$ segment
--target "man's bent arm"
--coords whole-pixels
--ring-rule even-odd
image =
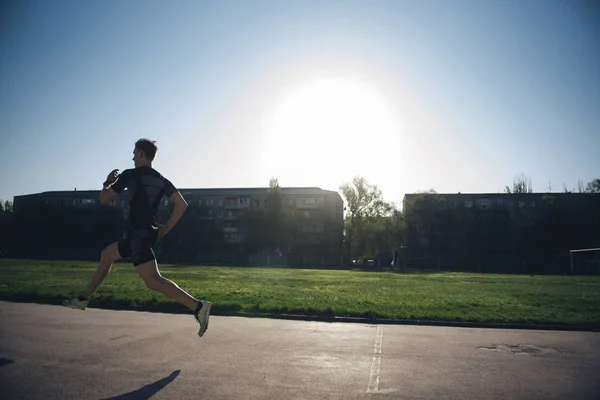
[[[107,180],[103,183],[103,187],[100,194],[99,198],[101,205],[107,205],[122,192],[126,185],[127,181],[128,171],[126,171],[121,175],[118,174],[119,169],[115,169],[107,176]]]
[[[106,205],[110,203],[112,200],[118,196],[118,193],[116,192],[111,188],[112,184],[107,187],[108,186],[104,186],[100,194],[100,202],[102,205]]]
[[[177,190],[170,198],[169,200],[175,203],[174,209],[169,219],[165,225],[167,232],[169,232],[176,224],[180,219],[186,210],[188,205],[185,200]]]

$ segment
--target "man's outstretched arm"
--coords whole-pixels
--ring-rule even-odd
[[[179,191],[175,191],[170,197],[169,200],[175,204],[174,209],[167,223],[159,228],[160,234],[161,237],[165,235],[173,228],[183,215],[186,210],[188,205],[184,198],[181,195]]]

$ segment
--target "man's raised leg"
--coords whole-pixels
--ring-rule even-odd
[[[208,327],[208,323],[211,305],[210,302],[197,300],[182,289],[178,285],[160,274],[156,260],[155,259],[136,266],[136,269],[146,284],[149,289],[156,291],[176,301],[185,306],[192,311],[196,320],[200,326],[198,335],[202,337]]]
[[[152,260],[136,266],[136,269],[148,288],[158,292],[176,301],[190,309],[193,312],[198,308],[199,301],[180,288],[177,284],[166,278],[160,274],[156,260]]]

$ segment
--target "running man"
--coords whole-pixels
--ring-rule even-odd
[[[134,169],[128,169],[119,175],[118,170],[114,170],[108,175],[100,195],[101,205],[107,205],[128,187],[130,207],[129,211],[128,226],[123,239],[108,246],[101,253],[99,266],[86,291],[72,300],[64,300],[63,305],[84,311],[91,297],[109,273],[113,262],[122,259],[130,259],[141,277],[149,289],[156,291],[180,303],[190,309],[199,325],[198,335],[202,337],[208,327],[211,302],[196,300],[176,284],[160,274],[153,248],[157,240],[167,234],[175,225],[187,209],[187,203],[180,193],[169,180],[152,168],[152,163],[158,150],[155,142],[147,139],[140,139],[135,144],[133,153]],[[158,207],[164,195],[176,206],[172,214],[165,225],[159,225],[156,220]]]

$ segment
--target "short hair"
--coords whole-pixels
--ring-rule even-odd
[[[139,139],[135,144],[135,149],[143,152],[145,156],[149,161],[153,161],[157,153],[158,149],[154,141],[145,138],[143,139]]]

